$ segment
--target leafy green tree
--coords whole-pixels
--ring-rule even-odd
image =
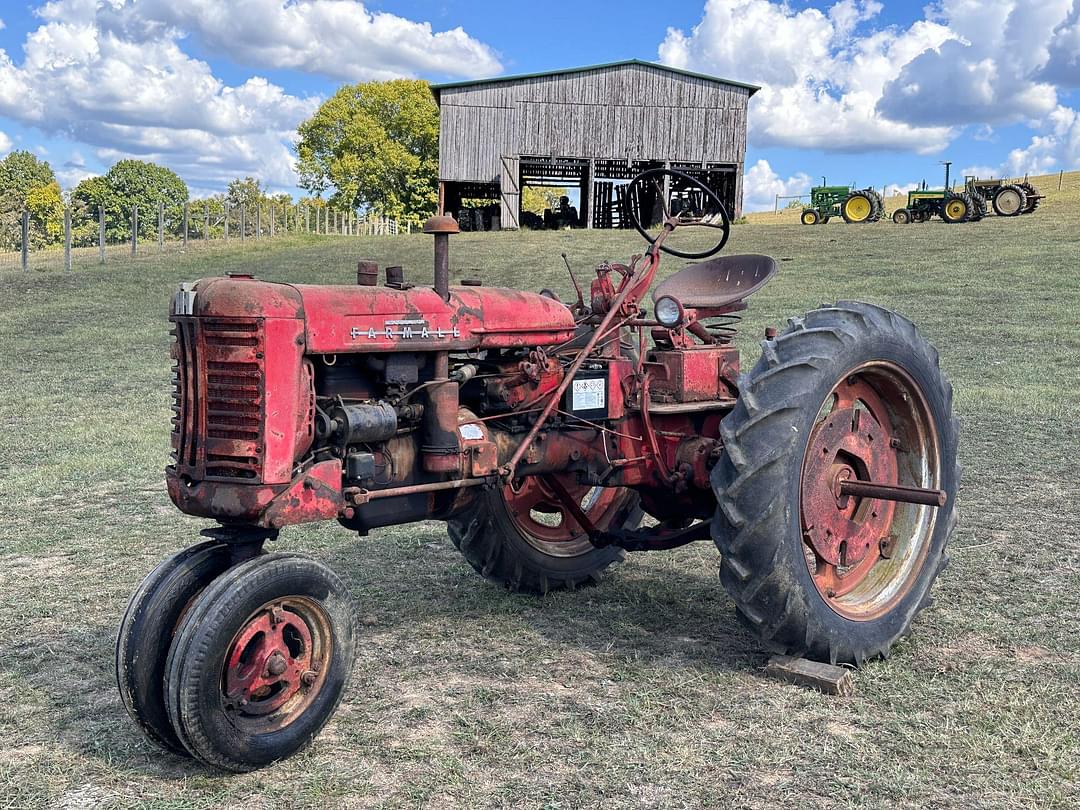
[[[158,204],[164,202],[166,221],[172,224],[172,230],[177,231],[182,218],[182,209],[189,196],[186,184],[171,170],[153,163],[134,160],[124,160],[117,163],[102,177],[85,180],[77,186],[72,195],[73,202],[83,210],[96,216],[100,206],[104,206],[106,217],[106,238],[111,241],[130,238],[131,213],[134,206],[139,206],[139,238],[148,239],[156,236]]]
[[[239,209],[243,205],[250,211],[254,211],[256,207],[262,203],[265,197],[265,193],[259,181],[249,176],[248,177],[231,181],[227,188],[226,199],[231,208]]]
[[[559,188],[532,186],[526,186],[522,189],[521,204],[522,210],[542,215],[545,209],[558,209],[561,197],[567,194],[566,188]]]
[[[54,181],[48,184],[31,189],[26,197],[26,209],[30,212],[32,246],[37,247],[61,243],[63,239],[63,231],[65,204],[60,186]]]
[[[36,190],[48,186],[56,181],[55,175],[47,162],[40,160],[30,152],[23,150],[10,152],[0,163],[0,250],[15,250],[21,243],[21,215],[26,208],[29,195]],[[31,220],[31,245],[36,247],[48,242],[48,235],[37,221]]]
[[[318,196],[332,188],[331,206],[339,210],[369,209],[377,214],[403,219],[419,219],[433,214],[437,203],[439,113],[426,82],[417,80],[394,80],[344,86],[320,107],[313,117],[300,125],[297,145],[300,186]]]

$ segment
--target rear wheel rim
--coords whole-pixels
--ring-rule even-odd
[[[265,733],[281,729],[298,719],[311,705],[321,691],[333,652],[333,639],[329,615],[317,602],[303,596],[286,596],[266,603],[247,618],[228,646],[221,682],[221,701],[224,712],[237,728],[248,733]]]
[[[962,218],[967,213],[967,206],[963,201],[957,200],[953,200],[946,204],[946,211],[951,219],[957,220]]]
[[[1021,206],[1019,194],[1011,190],[1006,190],[998,195],[997,201],[999,210],[1006,214],[1012,214],[1018,212]]]
[[[869,200],[862,196],[858,196],[849,199],[846,204],[846,209],[849,219],[856,221],[862,221],[870,216],[872,209],[872,205]]]
[[[839,481],[847,478],[928,488],[941,488],[939,438],[925,398],[911,377],[900,367],[887,361],[874,361],[852,369],[830,392],[821,407],[804,454],[800,496],[800,511],[803,551],[816,590],[833,611],[851,620],[866,621],[882,617],[912,590],[927,559],[938,511],[933,507],[871,499],[838,496]]]
[[[566,510],[552,487],[544,480],[545,476],[528,476],[503,487],[503,494],[510,518],[530,545],[545,554],[558,557],[574,557],[596,549],[580,526]],[[582,510],[594,525],[604,529],[611,524],[618,511],[622,507],[626,493],[618,488],[592,487],[580,484],[570,475],[556,476],[570,496],[581,505]]]

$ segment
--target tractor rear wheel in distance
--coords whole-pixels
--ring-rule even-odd
[[[623,558],[623,551],[615,546],[595,547],[561,503],[555,488],[560,485],[575,499],[592,522],[601,529],[636,528],[642,516],[637,495],[627,489],[594,487],[578,484],[573,473],[554,476],[528,476],[503,487],[482,490],[474,501],[460,513],[447,521],[449,537],[473,568],[487,578],[512,590],[539,594],[598,581],[603,570]]]
[[[954,224],[967,221],[971,212],[971,207],[968,201],[962,195],[952,195],[946,197],[942,204],[941,215],[942,220],[950,224]]]
[[[1009,185],[1000,189],[993,199],[992,206],[997,216],[1019,216],[1027,206],[1027,196],[1023,189],[1016,185]]]
[[[146,576],[131,597],[120,623],[115,648],[115,666],[117,683],[125,708],[148,739],[168,751],[185,756],[189,755],[173,728],[165,705],[164,684],[167,657],[177,626],[193,599],[231,564],[229,547],[212,539],[184,549],[164,561]]]
[[[763,343],[763,356],[740,384],[740,401],[720,426],[726,452],[713,471],[712,481],[719,505],[713,524],[714,538],[722,554],[721,579],[743,617],[773,649],[829,662],[861,664],[869,658],[887,655],[892,644],[908,631],[917,613],[928,604],[931,585],[946,561],[945,547],[956,520],[955,499],[959,473],[956,461],[957,423],[951,412],[952,389],[939,368],[937,353],[908,320],[888,310],[859,302],[840,302],[795,319],[775,340]],[[945,491],[947,498],[942,508],[841,494],[840,483],[849,479]]]
[[[892,221],[897,224],[907,224],[911,222],[911,213],[905,208],[901,208],[894,212],[892,216]]]
[[[847,196],[841,206],[841,213],[845,221],[850,224],[861,223],[871,221],[876,208],[873,200],[866,191],[855,191]]]
[[[819,216],[817,211],[813,209],[805,209],[801,215],[801,222],[805,225],[814,225],[819,223]]]
[[[198,759],[214,767],[237,772],[253,770],[289,756],[309,744],[333,714],[340,701],[352,667],[354,652],[354,607],[344,583],[324,564],[300,554],[266,554],[236,565],[211,583],[194,601],[181,623],[168,657],[165,691],[168,714],[181,742]]]

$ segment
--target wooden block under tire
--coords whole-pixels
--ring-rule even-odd
[[[776,655],[770,659],[764,672],[767,676],[780,679],[795,684],[815,688],[826,694],[844,696],[853,695],[855,688],[854,678],[850,669],[791,656]]]

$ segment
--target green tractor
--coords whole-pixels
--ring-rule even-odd
[[[973,196],[977,196],[990,206],[998,216],[1016,216],[1032,213],[1037,209],[1043,197],[1036,188],[1025,179],[1021,182],[1011,182],[1004,179],[990,180],[980,180],[975,177],[967,176],[965,188],[967,192]]]
[[[895,211],[892,216],[893,223],[906,224],[913,222],[925,222],[938,215],[943,221],[950,224],[980,221],[986,214],[986,202],[981,196],[968,191],[958,192],[954,191],[950,183],[950,171],[951,163],[945,162],[945,184],[943,189],[928,189],[924,180],[921,188],[909,192],[907,205]]]
[[[842,216],[846,223],[853,224],[877,222],[882,218],[884,211],[882,196],[872,188],[856,189],[851,186],[826,186],[824,176],[822,186],[812,188],[810,205],[802,210],[800,220],[805,225],[825,224],[834,216]]]

